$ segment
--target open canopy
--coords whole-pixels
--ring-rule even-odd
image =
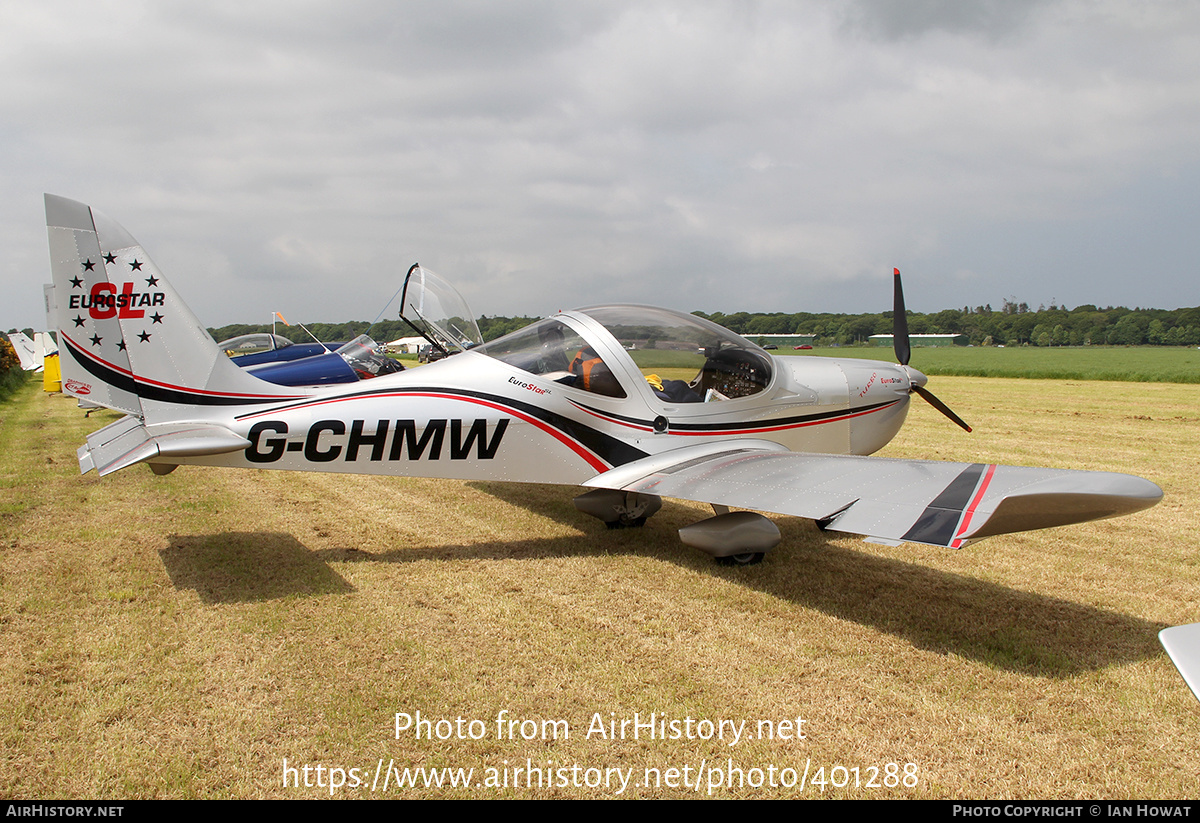
[[[448,281],[415,263],[407,272],[401,300],[400,317],[433,345],[448,354],[459,352],[482,344],[482,336],[466,301]]]

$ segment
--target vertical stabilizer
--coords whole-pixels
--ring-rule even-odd
[[[40,370],[43,362],[43,355],[40,348],[22,332],[9,333],[8,338],[18,357],[22,369],[28,371]]]
[[[48,323],[59,331],[61,372],[64,392],[84,400],[137,416],[142,414],[141,404],[129,378],[132,371],[116,308],[97,307],[97,301],[105,302],[112,288],[89,208],[83,204],[47,194],[45,198],[52,274],[54,290],[47,293]]]
[[[228,360],[136,240],[117,223],[81,203],[47,194],[45,200],[54,287],[47,300],[49,320],[59,332],[64,392],[144,419],[147,423],[210,417],[205,411],[229,406],[302,396],[303,392],[283,389],[253,377]]]

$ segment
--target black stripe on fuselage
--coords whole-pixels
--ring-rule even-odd
[[[140,381],[135,377],[117,370],[92,357],[62,334],[65,345],[77,363],[100,381],[144,399],[181,404],[200,405],[240,405],[294,399],[289,397],[255,396],[251,395],[231,396],[202,392],[179,387],[164,387]]]
[[[806,424],[872,412],[901,402],[902,398],[854,407],[831,411],[760,420],[754,422],[732,423],[690,423],[671,421],[670,428],[672,432],[726,432],[751,433],[759,431]],[[570,401],[582,409],[601,417],[649,429],[653,428],[653,421],[615,414],[591,407],[574,401]]]
[[[983,464],[972,464],[962,471],[926,508],[919,518],[902,538],[903,540],[942,546],[948,546],[952,542],[955,531],[987,466]]]
[[[365,399],[380,395],[426,394],[430,393],[457,396],[467,400],[475,399],[507,407],[538,419],[580,443],[612,466],[617,466],[648,456],[648,453],[576,420],[528,403],[489,393],[435,386],[378,389],[358,391],[333,398],[311,398],[301,401],[278,406],[268,410],[258,410],[239,415],[237,419],[253,416],[258,417],[290,411],[311,404],[325,404],[331,401],[342,402],[350,400]]]

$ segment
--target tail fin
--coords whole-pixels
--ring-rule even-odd
[[[23,332],[8,333],[8,338],[14,349],[19,359],[21,368],[26,371],[32,371],[42,368],[43,360],[40,349]]]
[[[208,417],[206,409],[294,398],[305,394],[265,383],[230,362],[133,237],[118,224],[84,204],[49,194],[44,196],[54,285],[46,291],[48,320],[59,333],[64,393],[142,418],[148,423]]]

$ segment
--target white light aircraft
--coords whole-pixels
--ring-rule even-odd
[[[908,366],[909,344],[898,271],[895,286],[896,363],[774,356],[720,326],[688,314],[641,306],[597,306],[558,314],[486,344],[459,295],[419,265],[409,270],[400,314],[450,358],[362,383],[321,388],[291,388],[261,381],[226,358],[142,248],[121,226],[83,204],[48,194],[45,201],[54,284],[46,288],[49,320],[59,330],[64,392],[127,414],[89,437],[78,453],[81,469],[104,475],[143,461],[161,475],[181,464],[560,484],[593,488],[575,499],[578,508],[614,526],[641,525],[666,496],[711,504],[716,515],[679,531],[683,540],[725,563],[755,563],[781,539],[776,525],[761,515],[728,506],[812,518],[821,527],[893,545],[906,541],[958,548],[982,537],[1124,515],[1152,506],[1163,496],[1158,485],[1124,474],[869,457],[898,433],[915,392],[967,429],[925,386],[927,377]],[[646,349],[698,368],[691,383],[646,377],[632,359]]]
[[[21,369],[27,371],[36,370],[41,364],[38,360],[34,343],[28,336],[21,332],[8,334],[9,340],[18,357]]]
[[[44,332],[35,332],[35,339],[32,340],[22,332],[15,332],[8,335],[10,341],[19,358],[21,368],[26,371],[42,371],[44,367],[44,361],[46,357],[57,352],[57,347],[50,335]]]

